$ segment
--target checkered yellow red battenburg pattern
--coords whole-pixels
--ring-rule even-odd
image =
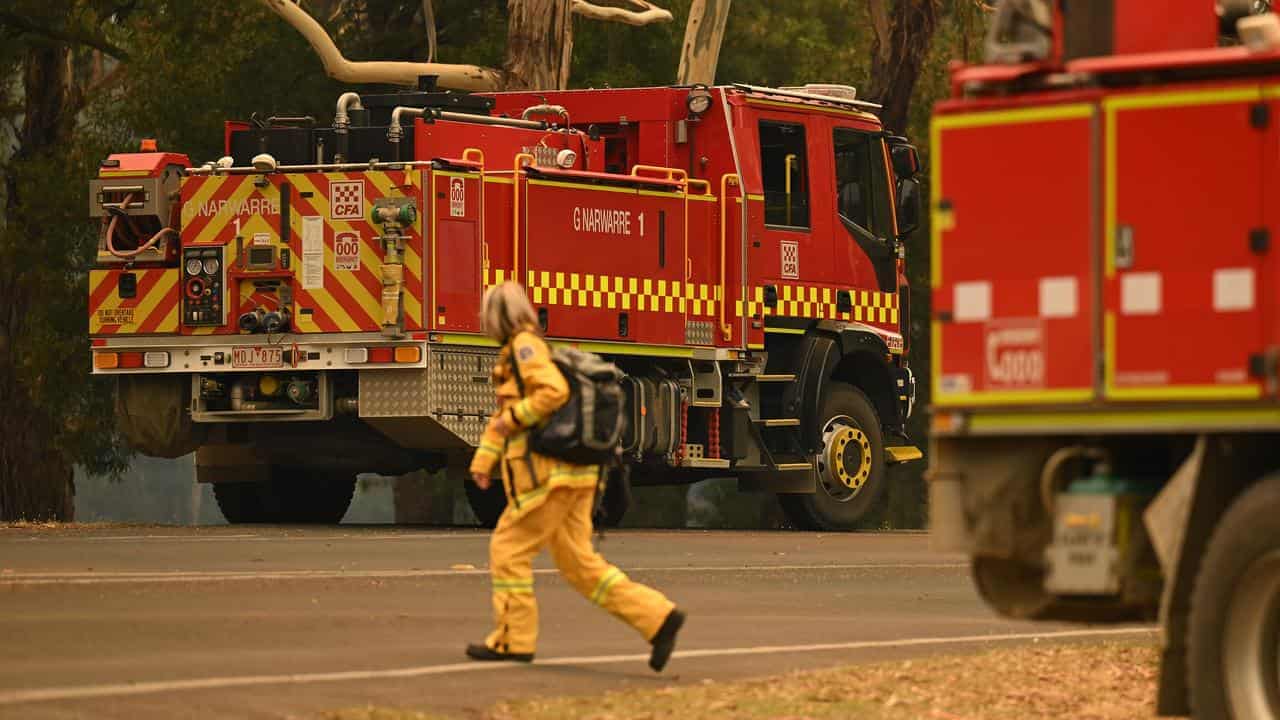
[[[180,270],[176,269],[141,269],[128,271],[114,270],[90,270],[89,331],[91,335],[174,333],[178,330]],[[119,279],[122,274],[132,274],[136,281],[136,292],[132,298],[120,298]]]
[[[533,304],[644,311],[688,313],[700,317],[715,317],[720,290],[717,285],[603,275],[529,270],[526,275],[526,286]],[[775,308],[764,306],[764,287],[754,287],[754,299],[745,304],[748,315],[795,317],[896,324],[899,318],[899,303],[897,294],[863,290],[849,290],[852,309],[842,313],[837,306],[837,289],[800,285],[778,285],[779,300]],[[499,269],[486,273],[486,286],[509,280],[509,271]],[[744,304],[740,299],[736,305],[738,316],[743,314]]]
[[[534,304],[543,305],[644,311],[689,313],[694,316],[711,317],[716,314],[719,287],[706,284],[582,273],[529,270],[524,283]],[[486,274],[486,285],[500,283],[508,279],[511,272],[499,269]]]
[[[899,320],[899,299],[896,294],[854,289],[847,290],[852,307],[850,311],[840,312],[837,297],[840,290],[827,287],[800,285],[777,285],[778,301],[775,307],[770,308],[764,304],[765,287],[754,287],[754,298],[746,303],[747,314],[752,317],[760,313],[766,316],[813,318],[889,324],[897,324]],[[738,313],[742,315],[743,303],[738,301]]]
[[[381,325],[381,248],[377,239],[381,232],[368,221],[374,201],[387,196],[421,197],[421,176],[419,171],[369,171],[345,173],[291,173],[282,177],[295,188],[291,196],[291,237],[289,245],[294,259],[293,271],[299,280],[294,286],[296,308],[310,309],[309,313],[294,313],[295,328],[302,332],[347,332],[375,330]],[[240,234],[247,238],[266,232],[274,244],[279,242],[277,221],[261,214],[201,213],[199,209],[226,205],[235,208],[278,202],[278,191],[274,187],[260,188],[254,185],[255,176],[198,176],[183,179],[184,208],[182,233],[184,245],[215,245],[227,239],[228,229],[237,218],[241,220]],[[404,308],[406,329],[422,329],[425,289],[422,273],[424,249],[420,219],[409,232],[405,256]],[[323,287],[303,288],[300,282],[303,270],[302,241],[305,217],[321,217],[325,226],[324,261]],[[353,233],[360,239],[359,270],[337,270],[333,240],[339,233]],[[359,199],[362,193],[363,207],[335,220],[330,205]],[[227,328],[192,328],[192,334],[235,332],[235,327]],[[234,262],[234,243],[227,243],[228,262]],[[335,194],[342,197],[329,197],[330,185],[337,183]],[[354,184],[363,182],[362,191]]]

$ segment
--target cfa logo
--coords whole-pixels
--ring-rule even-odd
[[[364,181],[349,181],[331,182],[329,186],[330,194],[330,216],[332,220],[362,220],[364,215]]]
[[[1045,384],[1046,364],[1045,334],[1041,322],[1036,319],[1019,319],[992,322],[986,326],[984,347],[985,363],[985,377],[987,389],[1041,387]]]

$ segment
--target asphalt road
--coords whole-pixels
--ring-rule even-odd
[[[530,666],[467,663],[461,649],[488,631],[487,535],[476,531],[342,526],[338,528],[0,528],[0,718],[314,717],[327,710],[376,704],[472,717],[499,700],[537,695],[588,694],[610,689],[749,677],[833,665],[969,650],[997,643],[1031,642],[1063,632],[1094,640],[1116,630],[1006,622],[988,613],[974,593],[962,557],[929,553],[926,536],[915,534],[809,534],[785,532],[622,531],[609,534],[600,549],[632,577],[660,588],[691,614],[675,658],[661,677],[646,668],[647,646],[636,634],[589,604],[559,579],[545,556],[535,566],[542,623],[538,662]]]

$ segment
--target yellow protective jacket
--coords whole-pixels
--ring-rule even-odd
[[[507,511],[521,514],[542,504],[548,492],[555,487],[595,487],[599,477],[599,465],[577,465],[531,452],[528,448],[528,430],[542,422],[569,400],[569,388],[562,374],[552,361],[550,349],[538,334],[530,330],[521,330],[502,348],[491,378],[497,389],[498,409],[490,419],[470,465],[470,472],[492,475],[495,464],[499,466],[509,501]],[[497,418],[503,414],[518,430],[504,437],[497,427]],[[512,356],[518,365],[523,387],[523,395],[510,368]]]

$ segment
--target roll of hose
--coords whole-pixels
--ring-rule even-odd
[[[286,308],[282,308],[278,310],[266,312],[262,319],[262,326],[266,333],[280,333],[288,330],[291,322],[291,312]]]
[[[260,308],[256,308],[252,311],[244,313],[238,318],[238,326],[243,332],[253,333],[257,332],[262,328],[265,318],[265,312]]]

